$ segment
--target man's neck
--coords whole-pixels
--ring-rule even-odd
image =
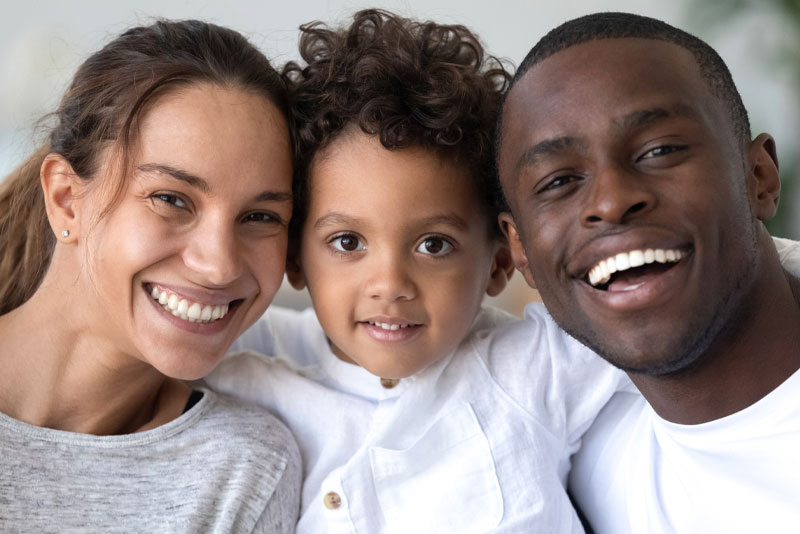
[[[671,375],[655,377],[631,373],[631,379],[657,413],[666,420],[682,424],[700,424],[728,416],[756,403],[775,389],[800,368],[800,280],[785,272],[778,263],[775,256],[775,265],[770,266],[755,286],[748,303],[736,324],[729,325],[691,367]]]

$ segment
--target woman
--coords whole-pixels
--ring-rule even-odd
[[[127,31],[81,65],[57,112],[48,144],[0,186],[0,414],[0,531],[187,532],[292,532],[297,513],[300,476],[298,448],[287,430],[269,414],[204,390],[191,391],[182,381],[202,377],[216,365],[235,338],[263,313],[282,281],[291,209],[292,164],[285,87],[264,56],[235,31],[196,21],[161,22]]]

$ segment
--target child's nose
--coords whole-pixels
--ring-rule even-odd
[[[404,261],[393,254],[385,254],[379,261],[375,262],[370,270],[370,277],[367,285],[370,298],[390,301],[403,300],[410,300],[416,297],[417,289]]]

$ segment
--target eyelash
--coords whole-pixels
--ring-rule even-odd
[[[333,253],[341,255],[349,255],[366,249],[360,238],[356,235],[352,233],[342,233],[334,236],[327,242],[331,246]],[[355,240],[359,248],[352,250],[348,250],[341,247],[341,240],[345,238],[351,238]],[[336,246],[338,242],[340,246]]]
[[[648,150],[643,153],[637,160],[638,161],[660,157],[662,157],[687,149],[688,147],[684,145],[659,145]],[[656,155],[654,154],[649,156],[647,155],[657,151],[661,151],[665,151],[665,153]]]
[[[159,192],[151,195],[150,198],[155,202],[165,204],[177,209],[184,210],[188,208],[188,203],[179,195],[172,193]],[[181,206],[176,204],[179,203],[184,204]]]
[[[153,202],[167,206],[171,209],[182,211],[186,211],[190,209],[190,203],[180,195],[174,193],[162,192],[151,194],[150,198]],[[284,224],[283,219],[277,214],[270,212],[255,211],[245,214],[242,218],[242,223],[269,224]],[[263,216],[263,219],[252,219],[253,216]]]
[[[439,235],[431,235],[423,238],[414,251],[435,258],[442,258],[452,253],[455,247],[451,239]],[[443,250],[435,253],[420,250],[427,243],[434,240],[439,241],[443,244]]]

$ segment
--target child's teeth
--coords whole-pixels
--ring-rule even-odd
[[[171,294],[154,286],[153,287],[150,294],[153,299],[158,301],[160,305],[175,316],[190,322],[197,322],[201,323],[210,322],[220,319],[226,315],[230,305],[203,305],[200,303],[190,301],[175,294]]]

